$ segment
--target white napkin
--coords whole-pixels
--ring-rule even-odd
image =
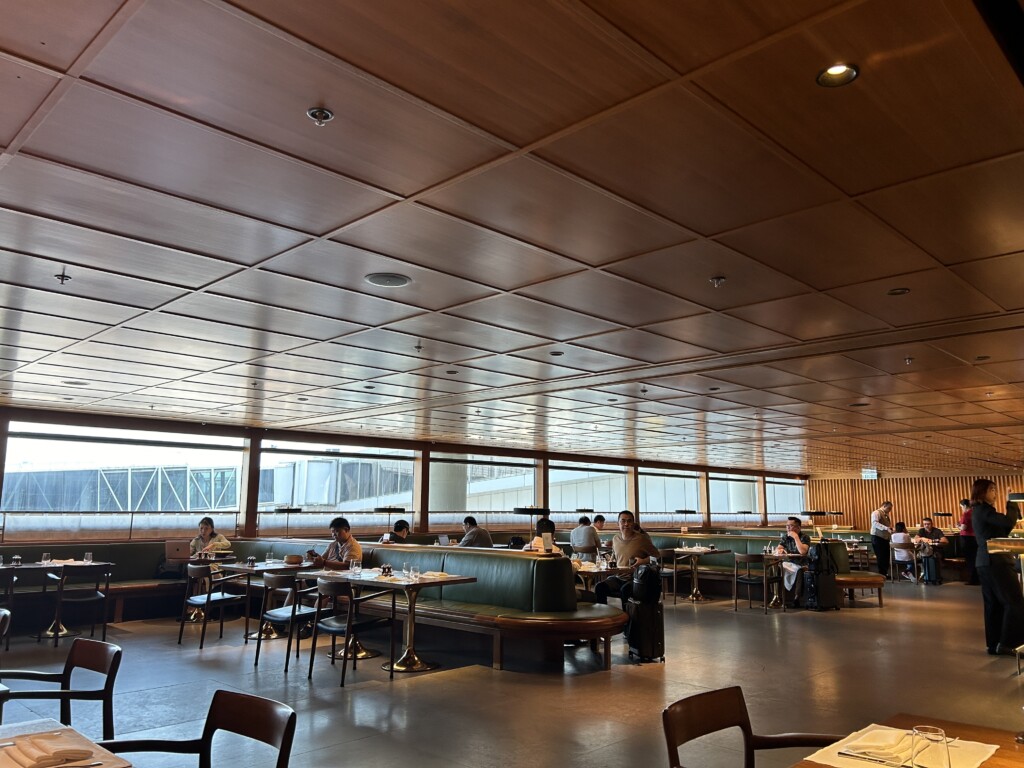
[[[422,574],[423,577],[432,578],[447,578],[448,574],[444,572],[432,571],[427,571]]]
[[[819,750],[805,759],[809,761],[836,768],[868,768],[867,760],[890,762],[885,758],[877,755],[890,752],[898,756],[891,761],[893,766],[902,764],[898,754],[909,766],[912,747],[912,736],[908,731],[875,724],[871,724],[834,744]],[[997,746],[959,739],[949,744],[950,768],[978,768],[996,752]],[[945,746],[933,744],[926,749],[918,751],[917,758],[918,764],[924,768],[945,768]],[[867,753],[874,752],[876,756]]]
[[[894,763],[902,763],[909,759],[913,744],[913,739],[910,733],[894,729],[881,729],[870,731],[845,746],[844,751],[872,758]]]
[[[788,561],[782,561],[784,587],[788,590],[792,590],[796,583],[800,570],[800,566],[795,563]]]
[[[14,745],[4,751],[5,755],[23,768],[51,768],[67,761],[83,760],[92,757],[93,751],[89,749],[71,747],[60,744],[60,734],[43,734],[16,739]]]

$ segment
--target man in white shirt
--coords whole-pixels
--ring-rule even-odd
[[[573,551],[573,559],[595,562],[600,544],[600,539],[595,528],[591,524],[590,518],[585,515],[579,518],[579,525],[570,532],[570,541]]]

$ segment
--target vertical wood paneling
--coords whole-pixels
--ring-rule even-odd
[[[838,524],[864,530],[870,526],[870,513],[887,500],[893,503],[893,522],[905,521],[909,528],[917,527],[921,518],[939,512],[953,513],[954,517],[937,519],[936,524],[947,528],[958,520],[959,500],[970,497],[970,490],[976,476],[946,477],[883,477],[877,480],[845,479],[809,479],[806,486],[807,509],[814,510],[843,512]],[[990,478],[996,483],[1000,499],[1004,499],[1010,491],[1024,491],[1024,477],[1016,476],[995,476]]]

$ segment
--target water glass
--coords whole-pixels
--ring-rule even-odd
[[[608,561],[601,557],[598,561],[598,569],[605,572],[608,568]]]
[[[86,563],[92,563],[93,561],[93,553],[91,552],[85,552],[84,554],[83,561]]]
[[[420,570],[418,566],[412,566],[410,569],[410,578],[414,581],[418,581],[420,576]]]
[[[410,575],[410,567],[408,562],[402,562],[402,572],[403,578],[408,579]]]
[[[350,568],[352,575],[357,577],[361,575],[362,567],[362,563],[360,559],[354,558],[350,561]]]
[[[912,731],[912,741],[911,764],[914,768],[922,768],[926,765],[932,767],[950,768],[949,746],[943,729],[934,726],[920,725],[914,727]],[[924,759],[925,751],[929,752],[926,763]]]
[[[47,552],[42,554],[41,562],[44,566],[50,564],[51,560],[51,554]]]
[[[270,565],[273,561],[273,555],[272,551],[268,551],[265,555],[265,564]]]

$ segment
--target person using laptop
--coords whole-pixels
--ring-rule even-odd
[[[393,531],[389,533],[385,533],[381,538],[379,543],[405,543],[407,537],[410,531],[410,524],[403,519],[396,521],[393,527]]]
[[[336,517],[330,523],[330,532],[333,540],[328,546],[324,554],[320,555],[313,549],[308,550],[306,554],[307,559],[312,561],[314,567],[335,570],[344,570],[350,568],[350,561],[354,559],[362,560],[362,551],[361,546],[351,534],[349,521],[343,517]]]
[[[197,536],[190,541],[190,556],[195,556],[200,553],[210,553],[231,550],[231,544],[227,538],[215,531],[214,522],[211,517],[203,517],[199,523]]]
[[[458,545],[460,547],[481,547],[489,549],[493,547],[493,543],[489,531],[479,526],[474,516],[465,516],[463,524],[465,533]]]

